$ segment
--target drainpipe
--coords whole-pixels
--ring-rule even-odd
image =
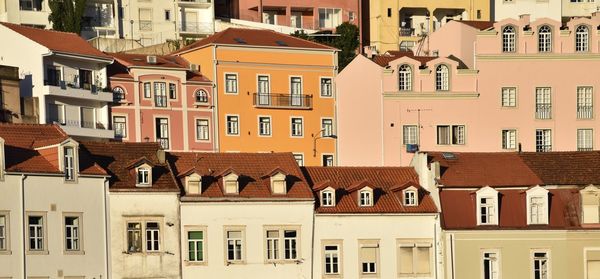
[[[312,228],[311,247],[311,259],[310,278],[313,279],[314,277],[314,272],[315,252],[315,236],[316,210],[316,206],[314,201],[313,200],[312,224]]]
[[[438,248],[437,229],[437,222],[439,219],[439,215],[437,215],[435,216],[434,229],[434,260],[435,264],[434,273],[434,278],[438,278]]]
[[[27,243],[26,238],[26,219],[25,198],[25,180],[27,177],[27,175],[23,174],[21,176],[21,195],[22,217],[23,227],[22,225],[23,233],[23,239],[22,237],[23,243],[23,278],[27,278],[26,256],[27,246],[26,248]]]
[[[215,153],[216,152],[220,151],[219,140],[220,140],[219,135],[219,120],[220,122],[218,111],[218,90],[217,73],[217,66],[218,62],[217,55],[217,44],[213,48],[213,89],[212,93],[213,99],[213,111],[212,109],[213,117],[213,134],[215,139],[213,145]],[[238,79],[238,92],[239,90],[239,77]]]
[[[110,219],[109,210],[108,200],[109,190],[109,182],[108,178],[105,178],[103,183],[104,195],[104,201],[103,205],[104,213],[105,238],[105,242],[106,272],[106,278],[111,279],[111,261],[110,238],[111,240],[110,234],[110,230],[109,225],[110,227],[109,217]]]

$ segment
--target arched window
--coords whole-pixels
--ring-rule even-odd
[[[207,103],[208,101],[208,93],[205,91],[201,89],[195,92],[195,102],[198,103]]]
[[[439,91],[445,91],[449,90],[449,70],[447,66],[445,65],[438,65],[436,69],[436,90]]]
[[[512,26],[505,26],[502,30],[502,46],[503,52],[515,52],[516,50],[516,32],[514,27]]]
[[[125,92],[123,88],[121,87],[114,87],[113,90],[113,99],[115,102],[119,102],[125,99]]]
[[[410,66],[406,64],[404,64],[399,67],[399,90],[402,91],[411,91],[412,89],[412,70]]]
[[[538,51],[541,52],[551,52],[552,50],[552,33],[551,29],[548,25],[544,25],[539,28],[538,33]]]
[[[589,32],[588,27],[584,25],[581,25],[576,28],[575,37],[575,47],[577,52],[585,52],[589,50]]]

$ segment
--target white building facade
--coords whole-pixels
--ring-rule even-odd
[[[546,1],[526,0],[497,0],[492,2],[493,8],[493,21],[500,21],[509,18],[517,18],[521,15],[527,14],[531,16],[531,21],[543,18],[549,18],[558,21],[568,21],[569,18],[576,17],[590,16],[600,8],[600,3],[593,0],[550,0]]]

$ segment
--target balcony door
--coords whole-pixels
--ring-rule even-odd
[[[298,28],[302,28],[302,12],[293,12],[291,13],[290,22],[290,26],[293,27]]]
[[[188,11],[186,10],[184,14],[185,15],[184,22],[184,30],[182,31],[191,32],[199,32],[198,19],[198,13],[195,11]]]
[[[290,87],[291,106],[302,106],[302,81],[301,77],[291,77],[290,82]]]
[[[92,88],[93,81],[92,76],[92,71],[90,70],[83,69],[79,69],[79,88],[81,88],[87,90],[91,90]]]
[[[82,107],[81,110],[81,122],[80,124],[82,128],[88,128],[92,129],[95,128],[95,110],[94,108]]]
[[[270,97],[270,85],[269,76],[263,75],[259,75],[258,78],[258,89],[259,105],[270,105],[271,98]]]
[[[168,119],[166,118],[156,118],[155,121],[155,133],[156,139],[160,144],[163,149],[169,149],[169,128]]]

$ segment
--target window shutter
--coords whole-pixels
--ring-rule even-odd
[[[377,262],[377,248],[375,247],[361,247],[361,253],[360,258],[361,256],[361,262],[373,262],[373,263]]]
[[[420,245],[419,244],[416,250],[417,264],[417,273],[422,274],[426,274],[430,273],[430,246],[432,245],[427,244],[422,246]]]
[[[412,274],[413,272],[413,245],[411,244],[409,245],[401,245],[399,248],[399,273],[404,274]]]

